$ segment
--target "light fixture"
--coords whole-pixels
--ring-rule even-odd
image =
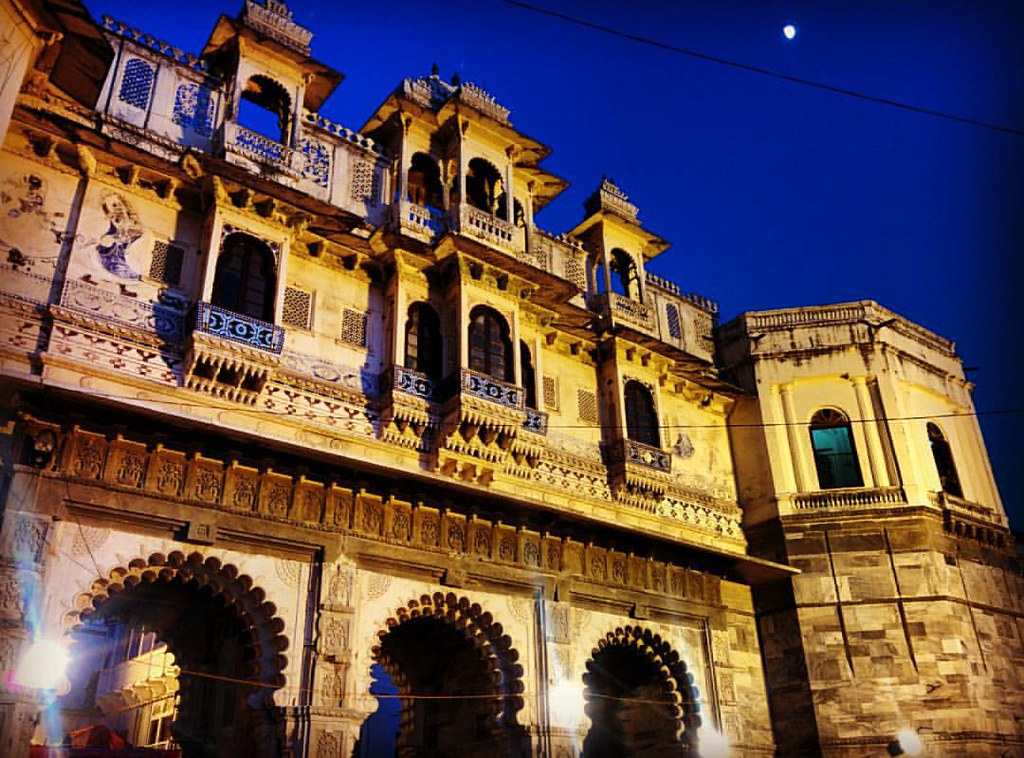
[[[783,26],[783,34],[787,40],[793,40],[797,36],[798,30],[795,24],[790,23]]]
[[[730,743],[727,735],[711,726],[706,726],[702,725],[698,730],[698,753],[701,758],[727,758],[730,754]]]
[[[924,754],[924,745],[917,731],[909,727],[898,730],[897,736],[897,744],[902,754],[909,756],[919,756]]]
[[[585,724],[584,704],[585,706],[583,684],[563,679],[549,689],[549,702],[552,719],[558,726],[568,729],[576,729]]]
[[[63,683],[70,657],[68,649],[58,641],[46,639],[37,639],[28,645],[14,671],[13,682],[22,687],[40,690],[57,690]]]

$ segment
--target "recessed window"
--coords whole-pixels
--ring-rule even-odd
[[[507,321],[494,309],[484,306],[478,306],[470,312],[469,339],[469,368],[473,370],[503,381],[513,381],[512,346]]]
[[[824,408],[815,413],[811,420],[810,433],[820,489],[828,489],[854,487],[862,487],[863,483],[848,417],[840,411],[832,408]]]
[[[536,377],[535,370],[530,349],[525,341],[520,341],[520,349],[521,379],[524,390],[525,402],[526,407],[537,410]]]
[[[440,328],[440,322],[436,312],[431,306],[425,303],[413,303],[408,310],[405,331],[405,367],[420,372],[435,380],[441,378],[441,356],[442,350]]]
[[[935,423],[927,423],[927,432],[933,457],[939,477],[942,491],[959,498],[963,497],[962,489],[953,458],[951,448],[940,428]]]
[[[265,76],[255,75],[248,80],[242,89],[237,119],[238,123],[246,128],[283,145],[288,145],[292,115],[291,98],[286,89],[279,83]]]
[[[618,294],[631,299],[640,300],[641,295],[638,268],[633,257],[621,249],[614,249],[611,254],[610,263],[612,277],[612,290]]]
[[[637,442],[654,447],[660,447],[660,439],[658,419],[652,394],[650,390],[640,382],[636,380],[628,380],[624,388],[626,421],[628,438]]]
[[[264,242],[250,235],[242,233],[232,233],[225,238],[217,264],[212,296],[212,304],[240,314],[267,321],[272,321],[276,281],[274,256],[269,246]]]

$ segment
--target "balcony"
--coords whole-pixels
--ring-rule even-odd
[[[284,331],[281,327],[201,301],[196,307],[194,327],[185,355],[185,383],[188,388],[233,401],[254,404],[279,362],[284,340]]]
[[[446,227],[445,216],[441,211],[404,200],[400,200],[392,205],[392,226],[396,231],[426,243],[432,243],[444,232]]]
[[[96,686],[96,701],[101,710],[108,714],[118,713],[150,701],[173,695],[178,689],[178,667],[175,663],[173,654],[167,651],[165,645],[100,671]]]
[[[493,463],[502,461],[509,455],[525,458],[534,458],[540,454],[539,443],[544,438],[531,429],[521,435],[530,415],[524,407],[524,393],[519,386],[464,368],[447,380],[447,399],[442,408],[444,441],[442,446],[450,452],[470,454]],[[541,422],[534,420],[535,425]]]
[[[436,388],[432,379],[423,373],[395,365],[381,375],[380,386],[382,399],[381,418],[382,436],[389,441],[406,447],[417,448],[421,444],[424,432],[432,423],[436,414],[434,404]]]
[[[620,499],[643,501],[658,500],[663,496],[671,480],[671,454],[655,447],[626,438],[609,442],[604,447],[605,455],[613,490]]]
[[[553,235],[537,227],[532,227],[527,239],[527,248],[524,259],[535,267],[571,282],[581,292],[586,291],[586,273],[585,266],[586,254],[580,242],[562,235]]]
[[[251,163],[256,165],[263,173],[268,169],[275,173],[283,174],[293,179],[298,179],[300,172],[297,165],[303,157],[288,147],[232,121],[226,121],[223,126],[223,149],[229,162],[238,163],[246,167]]]
[[[799,493],[793,496],[793,505],[796,510],[801,511],[830,509],[835,510],[845,510],[895,505],[906,503],[906,496],[901,486],[878,488],[839,488],[806,493]]]
[[[472,238],[485,245],[518,259],[525,249],[525,233],[523,228],[515,226],[504,219],[465,203],[458,203],[452,211],[452,225],[459,234]]]
[[[601,313],[608,321],[609,325],[620,326],[625,326],[653,337],[658,337],[653,308],[648,304],[624,296],[614,292],[607,292],[593,298],[593,307]]]

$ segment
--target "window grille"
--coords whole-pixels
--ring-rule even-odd
[[[378,181],[377,174],[372,163],[362,160],[357,160],[352,167],[351,192],[352,201],[361,202],[376,203],[378,195]]]
[[[668,303],[666,306],[666,311],[669,333],[672,338],[677,339],[681,339],[681,330],[679,312],[676,304]]]
[[[154,70],[147,62],[138,58],[131,58],[125,63],[118,97],[121,101],[140,109],[145,110],[148,104],[154,77]]]
[[[577,256],[570,256],[565,261],[565,268],[566,278],[582,290],[586,290],[586,277],[584,267],[582,261]]]
[[[345,308],[342,315],[341,340],[346,343],[361,347],[366,347],[366,331],[367,313]]]
[[[582,389],[578,389],[577,395],[579,419],[587,423],[595,425],[599,425],[599,417],[596,393]]]
[[[558,410],[559,406],[559,402],[558,385],[556,377],[544,375],[543,380],[543,400],[546,408],[554,410]]]
[[[169,285],[176,286],[180,284],[184,254],[184,250],[180,247],[164,241],[155,241],[153,249],[149,273],[149,277]]]
[[[282,324],[302,329],[311,329],[312,297],[311,293],[297,288],[286,287],[284,294],[282,313]]]

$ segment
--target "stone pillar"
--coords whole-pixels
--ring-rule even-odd
[[[780,396],[779,385],[773,383],[770,387],[768,402],[764,404],[765,422],[768,426],[768,440],[772,449],[770,459],[773,463],[772,470],[778,477],[776,484],[777,491],[781,493],[791,493],[796,491],[794,453],[791,449],[785,425],[785,414]]]
[[[466,174],[468,167],[466,158],[465,143],[466,135],[469,129],[469,122],[460,119],[459,123],[458,152],[458,178],[459,192],[458,194],[460,206],[466,204]]]
[[[287,265],[290,243],[286,240],[280,244],[279,253],[277,264],[277,277],[275,285],[274,306],[273,312],[274,314],[273,323],[277,324],[281,323],[283,309],[284,293],[286,287]]]
[[[505,186],[506,200],[506,220],[510,224],[514,224],[514,206],[515,202],[513,178],[514,178],[514,163],[519,149],[514,145],[507,147],[506,152],[507,157],[506,168]]]
[[[797,491],[805,492],[817,489],[816,475],[810,470],[809,463],[813,454],[803,435],[804,430],[803,426],[796,417],[792,395],[792,384],[788,383],[780,386],[779,388],[794,472]]]
[[[884,452],[879,433],[877,416],[865,376],[857,376],[852,379],[854,386],[858,407],[867,444],[867,452],[870,471],[874,487],[886,487],[890,486]]]
[[[410,129],[412,121],[412,117],[406,114],[401,114],[400,118],[401,128],[401,142],[399,154],[398,179],[399,189],[399,202],[404,202],[408,200],[408,177],[410,166],[410,157],[408,154],[408,133]]]

